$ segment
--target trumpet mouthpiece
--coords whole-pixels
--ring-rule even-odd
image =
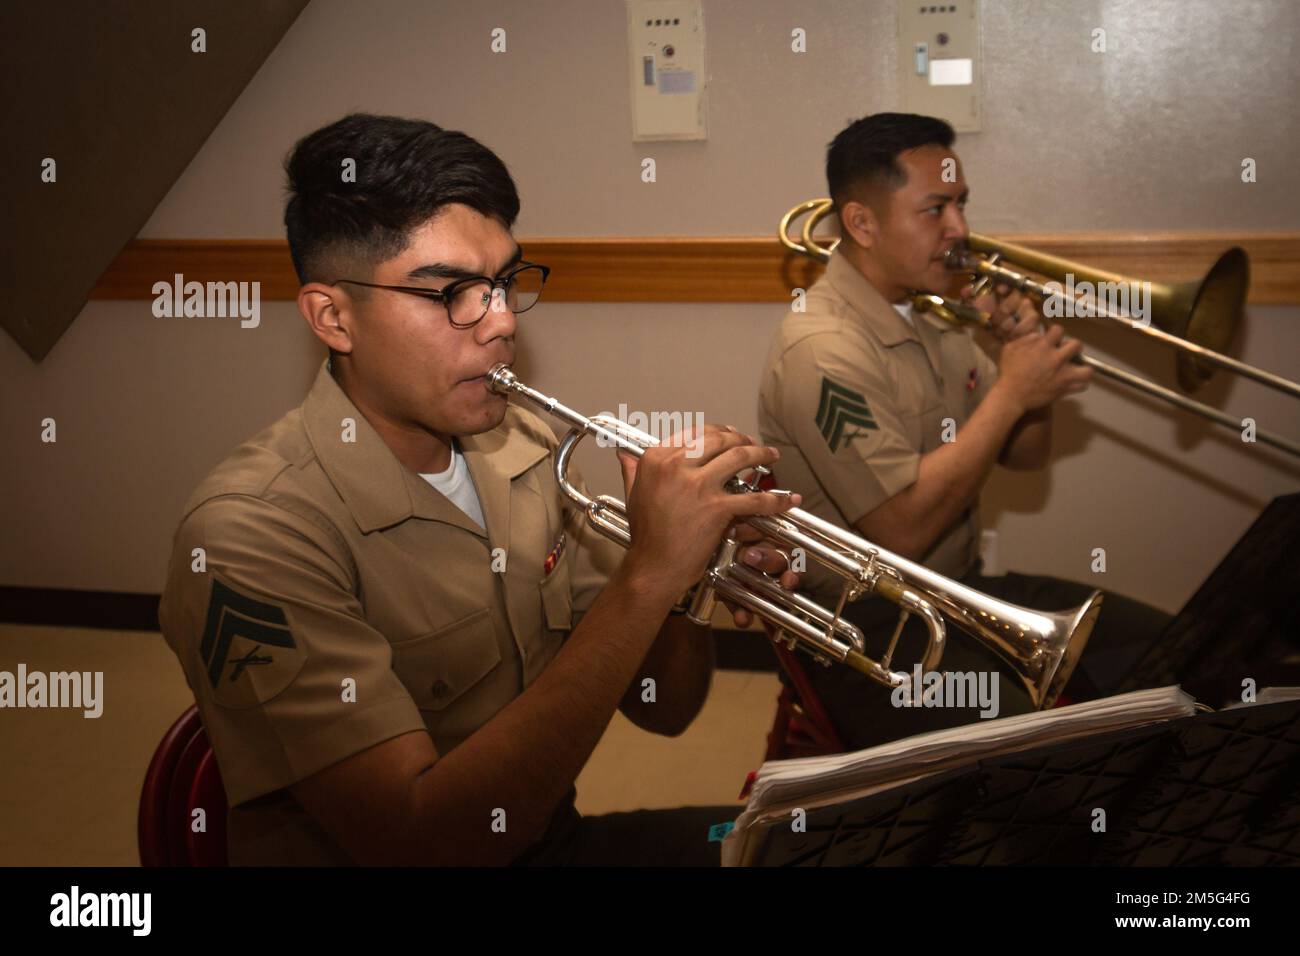
[[[517,381],[516,375],[508,365],[502,363],[495,366],[487,373],[486,380],[489,389],[498,394],[507,394],[513,387]]]

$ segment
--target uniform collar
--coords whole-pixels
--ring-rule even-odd
[[[518,411],[510,407],[501,425],[481,434],[459,437],[459,442],[483,508],[490,542],[495,547],[508,548],[510,519],[511,482],[551,454],[549,447],[533,440],[522,428],[512,427]]]
[[[402,465],[331,375],[324,363],[302,407],[303,422],[318,461],[363,533],[389,527],[413,517],[449,523],[483,537],[485,532],[459,508],[418,475]],[[508,539],[510,481],[545,457],[550,449],[529,439],[521,430],[511,428],[510,415],[501,426],[481,435],[464,437],[459,440],[488,524],[488,536],[494,544]],[[346,417],[355,421],[355,442],[340,440]]]
[[[919,334],[848,259],[837,250],[831,256],[826,271],[827,280],[843,300],[848,303],[863,322],[888,348],[905,341],[915,341],[924,345]],[[924,321],[941,332],[951,331],[953,326],[928,314],[912,310],[913,321]]]

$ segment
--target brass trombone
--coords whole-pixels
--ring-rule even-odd
[[[891,659],[902,630],[902,618],[880,661],[868,658],[861,630],[840,616],[845,604],[865,594],[877,594],[922,619],[930,633],[921,665],[925,672],[938,670],[946,638],[945,615],[1006,660],[1037,707],[1050,707],[1067,682],[1090,635],[1102,603],[1102,594],[1095,591],[1079,608],[1061,612],[1039,612],[996,599],[906,559],[804,511],[795,508],[778,515],[746,517],[746,522],[780,545],[801,549],[809,561],[818,561],[843,580],[843,590],[833,613],[802,594],[785,590],[775,579],[736,560],[739,541],[724,539],[690,598],[688,616],[697,623],[708,624],[718,598],[745,608],[777,629],[779,640],[809,652],[821,663],[841,662],[885,686],[896,688],[912,679],[907,672],[891,670]],[[585,511],[596,530],[625,547],[630,546],[631,534],[624,503],[610,496],[589,497],[568,480],[568,466],[577,445],[588,434],[640,457],[659,440],[610,415],[588,418],[519,381],[509,366],[500,363],[487,374],[488,387],[499,395],[521,397],[564,422],[570,429],[554,455],[554,471],[560,489]],[[733,494],[758,492],[757,478],[747,481],[736,475],[726,485]]]
[[[1270,387],[1300,398],[1300,384],[1250,365],[1219,352],[1231,342],[1242,313],[1248,286],[1249,267],[1246,252],[1236,247],[1224,252],[1201,281],[1178,284],[1149,283],[1152,314],[1148,323],[1104,309],[1100,301],[1089,311],[1097,317],[1119,323],[1178,350],[1177,369],[1180,386],[1191,392],[1210,377],[1213,365],[1244,375]],[[1002,240],[972,233],[965,248],[957,247],[948,254],[949,268],[974,275],[977,292],[990,281],[1010,285],[1045,301],[1076,302],[1061,291],[1001,264],[1007,261],[1061,283],[1074,276],[1101,289],[1106,284],[1130,285],[1134,280]],[[821,198],[798,203],[781,218],[777,233],[786,249],[826,262],[840,240],[822,244],[812,234],[818,223],[833,212],[833,200]],[[1083,355],[1076,360],[1117,381],[1240,433],[1243,422],[1227,413],[1108,363]],[[957,300],[920,292],[912,295],[913,306],[956,324],[990,325],[990,315]],[[1300,443],[1257,427],[1255,439],[1300,457]],[[792,222],[806,216],[798,240],[789,235]]]

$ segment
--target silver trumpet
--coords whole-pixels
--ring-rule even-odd
[[[697,624],[708,625],[719,598],[744,608],[774,627],[777,640],[807,652],[825,666],[837,661],[892,689],[913,679],[910,673],[891,669],[892,657],[908,614],[920,616],[928,630],[928,643],[920,665],[925,673],[938,670],[946,640],[945,616],[997,653],[1018,677],[1037,708],[1050,707],[1070,677],[1094,625],[1102,603],[1102,593],[1095,590],[1079,608],[1058,612],[1039,612],[999,600],[891,552],[798,508],[777,515],[747,517],[744,521],[784,548],[797,549],[809,560],[819,562],[845,582],[834,612],[801,594],[783,589],[776,579],[736,560],[740,543],[732,537],[724,538],[690,597],[688,616]],[[568,468],[574,449],[587,434],[639,457],[659,440],[611,416],[586,417],[521,382],[508,366],[500,363],[487,374],[488,387],[497,394],[520,396],[566,423],[570,429],[555,451],[554,468],[558,485],[603,535],[629,548],[631,536],[625,503],[607,495],[589,497],[568,481]],[[861,630],[840,616],[846,604],[868,594],[876,594],[901,608],[900,620],[880,661],[868,658]],[[753,480],[732,477],[725,487],[733,493],[755,493],[764,468],[757,468]]]

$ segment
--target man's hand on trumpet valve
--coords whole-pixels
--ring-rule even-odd
[[[792,570],[793,558],[789,551],[764,538],[761,533],[747,524],[732,525],[728,532],[742,544],[737,553],[737,559],[747,565],[772,576],[778,576],[779,583],[787,590],[794,590],[799,587],[802,575]],[[723,602],[730,611],[737,627],[746,628],[754,621],[754,615],[746,609],[725,600]]]
[[[739,540],[750,546],[741,552],[741,561],[763,570],[779,573],[787,561],[774,547],[760,541],[762,535],[742,523],[746,516],[778,514],[800,504],[801,496],[763,492],[737,494],[727,491],[724,485],[736,475],[777,461],[777,449],[759,445],[733,428],[706,425],[701,436],[691,429],[673,435],[659,446],[648,448],[640,459],[621,451],[618,455],[624,482],[632,542],[626,561],[642,580],[650,581],[676,596],[684,593],[700,580],[729,527],[740,526]],[[739,625],[748,624],[749,614],[733,607]],[[798,577],[782,574],[783,582]]]

